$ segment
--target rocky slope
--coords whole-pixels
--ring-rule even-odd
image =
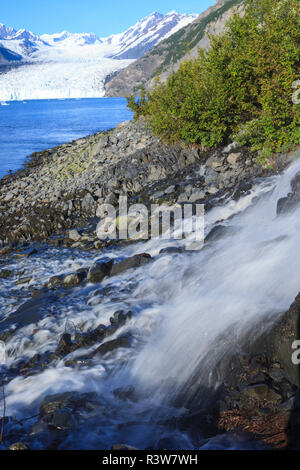
[[[50,236],[85,223],[91,218],[95,217],[98,204],[109,201],[117,202],[119,195],[127,195],[130,199],[139,195],[140,200],[158,200],[165,195],[165,189],[172,186],[169,197],[173,202],[198,201],[206,201],[223,192],[238,191],[239,184],[247,186],[247,179],[262,172],[262,168],[254,162],[253,157],[245,150],[223,150],[211,153],[204,153],[196,148],[185,148],[181,146],[166,146],[147,129],[144,120],[135,123],[131,122],[122,124],[112,131],[100,133],[56,148],[32,155],[23,170],[3,178],[0,182],[0,240],[2,244],[15,241],[44,240]],[[206,161],[206,166],[200,176],[196,173],[192,177],[193,168],[199,169]],[[189,181],[185,182],[184,174]]]
[[[0,46],[0,62],[1,64],[10,62],[14,61],[18,61],[22,60],[22,56],[13,52],[8,49],[5,48]]]
[[[147,89],[153,87],[156,75],[160,75],[162,80],[166,79],[170,72],[178,67],[180,63],[184,60],[195,56],[199,47],[203,48],[207,48],[208,44],[208,34],[218,34],[223,30],[226,23],[234,11],[238,11],[241,15],[243,11],[242,0],[218,0],[215,5],[204,12],[192,23],[171,36],[152,49],[139,59],[120,72],[106,83],[106,96],[125,96],[133,93],[137,93],[142,86]]]

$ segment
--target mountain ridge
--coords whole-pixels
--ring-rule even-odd
[[[75,58],[77,53],[82,56],[80,49],[86,47],[85,55],[90,55],[94,58],[110,58],[118,60],[129,59],[136,59],[140,57],[154,46],[194,20],[198,16],[195,14],[191,15],[181,14],[175,11],[164,14],[155,12],[139,21],[124,32],[101,38],[94,33],[72,33],[65,31],[53,34],[43,34],[39,36],[25,29],[16,30],[0,23],[0,42],[2,46],[13,51],[23,56],[24,61],[41,60],[41,61],[54,60],[60,60],[62,56],[66,55]]]
[[[106,83],[106,92],[105,96],[110,97],[124,96],[138,93],[142,87],[150,89],[154,86],[155,78],[158,74],[162,80],[165,80],[171,71],[177,69],[182,60],[194,57],[197,53],[199,47],[204,48],[208,48],[208,33],[213,34],[218,34],[224,29],[225,25],[237,7],[240,14],[243,12],[243,0],[217,0],[215,4],[202,13],[191,23],[161,42],[126,68],[122,69],[119,73]]]

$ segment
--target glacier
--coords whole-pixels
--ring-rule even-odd
[[[17,31],[0,23],[0,46],[22,56],[22,65],[0,74],[0,101],[40,99],[89,98],[103,97],[105,93],[104,87],[107,76],[120,71],[153,47],[197,18],[198,14],[186,15],[173,11],[165,15],[155,12],[139,21],[125,32],[102,38],[93,33],[71,33],[67,31],[54,34],[45,34],[38,36],[30,31],[23,29]]]
[[[11,70],[4,74],[0,74],[0,101],[16,101],[46,99],[87,98],[92,98],[103,97],[105,93],[104,84],[106,76],[121,69],[129,65],[132,61],[128,60],[119,61],[111,59],[103,59],[98,61],[55,62],[30,64]]]

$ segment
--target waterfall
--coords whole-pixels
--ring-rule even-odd
[[[41,319],[35,326],[36,333],[32,331],[32,325],[25,326],[7,342],[8,366],[13,365],[15,361],[52,349],[65,329],[67,321],[86,330],[102,323],[107,324],[114,311],[124,309],[133,311],[133,318],[117,332],[116,336],[127,333],[131,335],[133,345],[131,349],[119,351],[107,360],[99,359],[83,367],[69,368],[61,359],[33,376],[13,378],[6,387],[8,413],[20,417],[36,412],[41,401],[46,395],[68,391],[97,392],[101,404],[99,410],[94,410],[88,425],[89,432],[84,435],[82,427],[71,434],[65,444],[67,448],[80,444],[84,448],[97,448],[126,440],[129,445],[152,446],[155,433],[161,433],[161,420],[173,417],[177,412],[173,406],[173,399],[182,392],[188,397],[191,388],[210,390],[218,385],[214,372],[215,367],[242,345],[250,331],[255,339],[255,326],[265,321],[266,328],[277,321],[288,308],[300,290],[300,207],[277,217],[277,201],[290,192],[291,182],[300,171],[300,159],[295,161],[280,175],[259,179],[249,194],[236,201],[230,199],[216,206],[205,215],[206,234],[215,226],[222,225],[227,228],[226,233],[217,240],[206,243],[201,251],[155,256],[168,242],[156,239],[134,245],[106,254],[111,257],[132,255],[148,251],[154,257],[154,261],[133,271],[105,280],[102,286],[108,292],[100,303],[95,301],[95,286],[77,287],[68,305],[63,298],[58,300],[53,315]],[[28,259],[22,261],[41,282],[72,267],[83,267],[91,264],[95,255],[87,254],[71,258],[67,250],[57,260],[57,250],[50,249],[37,261]],[[116,399],[111,392],[118,387],[134,387],[139,398],[129,405]],[[122,431],[122,423],[134,422],[128,431]],[[186,436],[181,436],[182,447],[189,446]],[[175,243],[184,244],[186,239]],[[72,357],[79,356],[78,350]]]

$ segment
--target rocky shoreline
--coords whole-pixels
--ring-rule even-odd
[[[236,198],[250,188],[252,178],[267,174],[246,149],[235,150],[234,144],[225,149],[214,152],[203,152],[196,148],[185,148],[181,146],[164,146],[147,128],[144,121],[140,120],[136,123],[126,122],[109,132],[104,132],[63,145],[59,147],[32,155],[26,163],[25,168],[0,180],[0,245],[33,241],[47,241],[51,235],[59,235],[64,231],[82,226],[96,216],[97,205],[106,202],[117,204],[119,196],[126,195],[130,201],[141,202],[147,204],[155,202],[177,203],[192,202],[208,203],[222,194],[226,196],[234,191]],[[203,173],[197,174],[203,164]]]
[[[126,195],[130,202],[139,202],[149,206],[152,202],[169,204],[202,203],[208,211],[229,199],[237,201],[249,192],[257,180],[281,172],[292,158],[278,157],[275,170],[266,170],[256,163],[256,156],[234,143],[225,148],[210,152],[179,146],[166,146],[150,133],[144,121],[122,123],[113,131],[104,132],[49,150],[32,155],[23,169],[0,180],[0,280],[14,286],[6,299],[9,305],[17,299],[18,308],[11,307],[0,321],[0,341],[8,342],[22,328],[33,325],[43,316],[54,315],[53,310],[71,302],[77,288],[93,285],[97,288],[89,299],[91,306],[101,302],[105,296],[122,296],[122,290],[102,286],[102,281],[152,263],[156,259],[169,253],[181,253],[182,249],[172,247],[162,250],[155,258],[146,252],[107,259],[105,249],[119,246],[117,242],[98,240],[95,230],[97,206],[102,203],[117,205],[120,196]],[[202,403],[203,392],[192,383],[186,413],[171,424],[171,429],[180,429],[197,441],[195,437],[201,435],[202,445],[220,435],[236,436],[267,448],[299,447],[300,414],[298,366],[293,366],[290,360],[292,340],[297,339],[300,310],[299,295],[288,312],[282,315],[280,322],[270,329],[258,325],[259,338],[241,348],[215,369],[216,381],[223,384],[211,394],[212,404]],[[134,313],[129,309],[115,311],[108,324],[97,323],[91,328],[62,333],[53,348],[19,361],[4,372],[3,379],[6,385],[15,377],[30,377],[60,361],[65,361],[65,367],[87,367],[95,360],[108,357],[117,351],[131,349],[137,339],[122,330],[130,323]],[[71,392],[48,395],[41,401],[38,415],[27,423],[18,424],[14,417],[5,417],[5,446],[16,448],[30,448],[38,437],[43,449],[56,449],[86,413],[104,405],[95,394]],[[87,262],[86,266],[52,276],[46,282],[38,283],[24,270],[17,268],[19,260],[39,260],[46,246],[55,249],[59,258],[66,249],[100,256],[97,261]],[[278,202],[278,217],[300,200],[298,178],[294,178],[291,194]],[[134,388],[113,390],[114,397],[126,403],[134,403],[137,399]],[[205,239],[211,243],[223,236],[222,226],[216,225]],[[172,448],[172,444],[161,441],[157,448]],[[130,291],[131,286],[129,281],[122,289]]]

